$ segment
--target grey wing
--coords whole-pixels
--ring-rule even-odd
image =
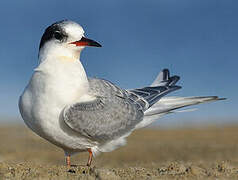
[[[133,100],[129,98],[127,91],[122,90],[108,81],[97,79],[89,79],[90,87],[90,93],[97,97],[94,101],[82,103],[77,103],[65,108],[63,114],[64,122],[70,127],[82,135],[97,141],[107,141],[115,139],[124,135],[130,132],[134,129],[137,124],[143,120],[144,112],[143,114],[144,109],[138,102]]]
[[[158,86],[149,87],[145,87],[140,89],[124,90],[121,89],[116,86],[108,81],[100,79],[89,79],[90,89],[91,94],[97,98],[94,101],[82,103],[77,103],[71,106],[64,109],[63,116],[65,123],[74,130],[83,135],[98,141],[108,141],[124,135],[130,132],[134,129],[136,125],[142,121],[144,116],[144,112],[154,104],[162,97],[171,92],[182,87],[175,85],[179,78],[178,76],[174,76],[170,77],[168,69],[164,69],[161,74],[159,78],[159,82]]]

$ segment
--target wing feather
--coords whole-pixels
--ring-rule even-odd
[[[162,97],[171,92],[181,88],[181,87],[175,85],[179,78],[178,76],[169,77],[169,72],[166,68],[158,77],[159,81],[154,83],[159,85],[155,86],[145,87],[140,89],[124,90],[121,89],[112,83],[108,81],[101,79],[89,79],[90,90],[89,94],[96,97],[94,101],[77,103],[67,107],[63,110],[63,114],[64,122],[71,128],[75,131],[87,137],[100,142],[107,142],[120,137],[124,135],[129,133],[135,129],[136,125],[142,121],[144,116],[144,112],[148,109],[154,104]]]
[[[140,105],[128,98],[126,91],[120,89],[111,83],[104,80],[98,80],[94,79],[90,81],[91,89],[91,93],[97,97],[94,101],[81,103],[77,103],[65,108],[63,114],[65,123],[74,130],[87,137],[97,141],[107,141],[115,139],[133,130],[138,123],[143,120],[144,115],[143,110]]]

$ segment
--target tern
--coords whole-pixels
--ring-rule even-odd
[[[126,137],[130,135],[132,131],[147,126],[162,116],[176,111],[176,109],[205,102],[222,100],[216,96],[198,97],[163,97],[173,91],[180,89],[176,84],[180,76],[170,76],[169,70],[165,69],[161,71],[153,83],[147,87],[126,90],[119,87],[107,80],[96,78],[88,78],[80,59],[80,52],[87,46],[102,47],[99,43],[85,37],[83,28],[75,22],[67,20],[63,20],[50,25],[45,31],[41,39],[39,49],[39,63],[19,100],[19,107],[22,118],[28,127],[34,132],[45,139],[64,150],[67,166],[71,167],[70,157],[76,153],[88,151],[89,155],[87,166],[91,166],[92,157],[101,152],[108,152],[126,144]]]

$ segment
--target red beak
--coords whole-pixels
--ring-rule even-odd
[[[69,43],[71,44],[75,44],[77,46],[89,46],[98,47],[102,47],[100,44],[95,41],[94,41],[90,39],[88,39],[84,37],[82,37],[81,40]]]

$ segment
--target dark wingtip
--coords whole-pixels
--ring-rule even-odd
[[[169,70],[165,68],[166,69],[161,70],[163,71],[163,80],[168,80],[170,76],[170,74]]]
[[[173,88],[177,90],[182,88],[182,86],[172,86]]]
[[[169,72],[169,69],[165,68],[161,71],[166,72],[170,73]]]
[[[217,97],[217,100],[227,100],[229,98],[221,98]]]
[[[180,77],[175,75],[175,76],[170,77],[170,81],[169,85],[172,86],[174,85],[179,81]]]
[[[211,98],[213,98],[215,100],[226,100],[228,98],[220,98],[217,96],[211,96]]]

